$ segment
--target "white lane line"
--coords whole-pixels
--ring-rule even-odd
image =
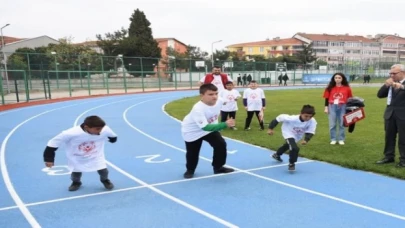
[[[62,109],[75,106],[82,104],[91,102],[92,101],[86,102],[77,104],[65,106],[49,110],[38,114],[27,119],[16,126],[12,129],[4,139],[1,145],[0,152],[0,159],[1,173],[6,187],[12,198],[21,212],[32,227],[41,227],[37,221],[30,212],[21,199],[17,193],[10,179],[5,160],[6,160],[5,153],[5,149],[9,139],[13,135],[15,131],[28,122],[36,118],[51,112]]]
[[[134,190],[139,189],[147,188],[147,186],[134,186],[136,187],[131,187],[102,192],[93,193],[80,195],[76,196],[61,198],[56,199],[25,204],[26,207],[41,205],[45,204],[61,202],[71,200],[89,197],[101,195],[109,194]],[[161,182],[153,184],[150,184],[150,186],[161,186],[168,185],[185,182],[194,181],[219,177],[222,177],[226,175],[231,175],[243,172],[241,171],[235,171],[235,172],[219,175],[215,174],[196,177],[188,179],[180,179],[171,181]],[[253,171],[262,170],[280,167],[287,166],[287,164],[280,164],[276,165],[273,165],[255,168],[244,170],[243,171]],[[12,206],[10,207],[6,207],[0,208],[0,211],[14,209],[19,208],[16,206]],[[295,164],[301,164],[305,163],[314,162],[312,161],[300,161]]]
[[[129,178],[140,184],[161,195],[187,208],[202,215],[223,225],[229,227],[235,228],[239,226],[237,226],[229,222],[209,213],[184,201],[181,200],[163,191],[158,189],[151,185],[139,179],[124,171],[110,162],[106,163]],[[123,113],[123,117],[125,122],[131,126],[127,119],[127,113],[129,109],[136,106],[153,100],[148,100],[147,101],[141,102],[133,105],[126,109]],[[159,99],[154,99],[154,100],[158,100]]]
[[[84,102],[77,103],[72,105],[68,105],[56,108],[42,112],[25,120],[13,128],[4,139],[1,145],[0,152],[0,162],[1,172],[6,188],[16,205],[30,225],[36,228],[41,227],[37,221],[25,205],[16,191],[12,183],[7,169],[6,160],[6,154],[5,156],[6,149],[5,149],[9,139],[13,135],[15,131],[28,122],[36,118],[51,112],[59,110],[84,104],[97,102],[100,100],[91,100]]]
[[[168,194],[154,187],[143,181],[128,173],[112,163],[107,160],[106,161],[107,165],[108,165],[116,170],[125,176],[144,186],[161,195],[188,208],[224,225],[228,227],[237,227],[237,226],[208,213],[183,201]],[[81,118],[87,113],[95,109],[115,103],[119,103],[117,102],[112,102],[107,104],[106,104],[95,107],[88,110],[87,110],[79,115],[76,119],[73,125],[73,126],[77,126],[79,119]],[[131,106],[132,107],[138,105],[155,100],[164,99],[164,98],[173,97],[178,97],[176,96],[163,96],[165,97],[161,97],[144,101]],[[123,116],[125,116],[126,111],[125,110]]]
[[[371,207],[356,203],[351,201],[336,197],[326,194],[301,187],[284,182],[274,179],[259,175],[248,171],[244,171],[235,167],[229,166],[229,167],[242,172],[256,177],[262,179],[279,184],[285,186],[302,191],[315,195],[330,199],[367,210],[375,212],[384,215],[399,219],[405,221],[405,217],[397,214],[392,213]],[[152,136],[135,127],[135,126],[126,120],[127,124],[136,131],[153,140],[169,147],[175,149],[184,153],[186,153],[186,151],[171,144],[167,143]],[[198,156],[203,160],[210,162],[213,161],[202,156]],[[129,107],[126,111],[136,106],[137,105],[132,105],[134,106]]]

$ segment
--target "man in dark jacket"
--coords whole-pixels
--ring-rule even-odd
[[[395,147],[397,135],[398,133],[398,145],[400,157],[397,167],[405,167],[405,87],[404,89],[405,81],[405,65],[401,64],[394,64],[390,70],[390,78],[386,80],[385,84],[380,88],[377,94],[378,98],[387,98],[387,106],[384,113],[385,127],[385,137],[384,158],[376,163],[378,164],[395,163]]]

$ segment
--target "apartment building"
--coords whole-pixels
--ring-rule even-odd
[[[278,37],[270,40],[255,42],[235,44],[227,46],[227,50],[237,52],[240,56],[259,55],[263,55],[267,57],[277,57],[283,55],[293,55],[298,51],[302,50],[302,44],[312,44],[314,50],[319,60],[323,60],[332,65],[340,65],[345,63],[356,62],[365,65],[383,61],[388,62],[401,62],[405,61],[405,39],[396,35],[389,35],[379,34],[374,37],[370,36],[364,37],[364,36],[345,34],[318,34],[296,33],[292,38],[282,39]]]
[[[303,42],[298,39],[294,38],[281,39],[277,37],[272,40],[268,39],[264,41],[252,42],[246,43],[242,43],[230,45],[226,47],[229,51],[233,52],[237,52],[239,56],[262,55],[268,58],[277,57],[284,55],[289,55],[289,56],[293,55],[298,51],[302,50]]]

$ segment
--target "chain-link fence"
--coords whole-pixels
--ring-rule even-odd
[[[336,72],[342,72],[356,79],[361,78],[365,75],[369,75],[373,78],[387,76],[390,68],[395,62],[368,61],[356,62],[352,61],[341,64],[322,65],[286,63],[263,61],[214,61],[202,59],[148,58],[117,56],[87,55],[76,55],[25,53],[7,53],[7,65],[2,64],[0,69],[1,79],[0,93],[3,104],[11,102],[28,101],[35,99],[47,99],[59,97],[67,97],[119,93],[130,93],[137,92],[186,89],[193,89],[198,87],[198,82],[204,77],[207,72],[211,72],[213,66],[218,66],[233,79],[236,85],[246,85],[252,80],[256,80],[259,84],[268,86],[284,84],[283,77],[288,85],[307,84],[326,84],[332,74]]]

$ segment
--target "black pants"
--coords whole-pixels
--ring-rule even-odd
[[[236,111],[229,112],[221,111],[221,122],[225,122],[227,120],[228,116],[231,118],[235,119],[236,115]]]
[[[100,176],[100,180],[103,181],[108,179],[108,174],[109,172],[107,168],[103,169],[97,171]],[[71,180],[74,182],[80,182],[82,174],[82,172],[72,172],[71,175]]]
[[[395,150],[397,138],[398,138],[398,148],[400,156],[399,155],[400,162],[405,163],[405,122],[404,120],[400,120],[394,116],[396,114],[392,114],[394,115],[389,119],[385,119],[385,143],[384,152],[385,158],[390,159],[394,159],[395,157]]]
[[[277,151],[276,153],[280,156],[288,150],[290,150],[289,155],[289,162],[292,164],[296,162],[298,157],[298,154],[300,149],[297,145],[294,138],[288,138],[287,140],[286,138],[286,143],[281,146]]]
[[[259,122],[261,129],[264,129],[264,125],[263,121],[260,121],[260,116],[259,118],[260,111],[247,111],[247,115],[245,123],[245,129],[248,129],[249,128],[254,114],[256,114],[256,116]]]
[[[226,161],[227,153],[227,145],[224,139],[219,132],[215,131],[206,135],[195,141],[191,142],[185,142],[186,146],[186,166],[187,170],[195,170],[197,166],[199,158],[200,148],[201,150],[202,142],[204,141],[208,142],[213,148],[213,158],[212,165],[215,171],[225,165]]]

